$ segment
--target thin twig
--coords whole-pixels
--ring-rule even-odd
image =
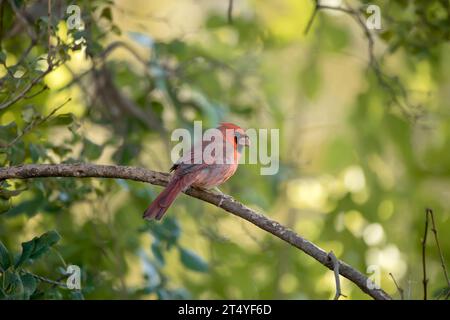
[[[410,105],[405,88],[403,86],[400,82],[397,77],[387,75],[382,70],[375,56],[374,45],[375,47],[375,41],[372,34],[359,10],[354,9],[347,4],[346,7],[338,6],[320,5],[319,0],[315,0],[315,8],[304,32],[306,35],[315,19],[316,15],[319,10],[331,10],[343,12],[350,16],[361,28],[367,40],[368,44],[369,66],[373,71],[379,83],[388,93],[391,100],[399,109],[405,117],[411,120],[415,120],[421,114],[416,111],[420,111],[420,106],[416,106]],[[412,110],[416,110],[415,114],[413,114]]]
[[[49,87],[48,86],[44,84],[44,85],[41,89],[34,93],[30,95],[26,95],[25,94],[24,99],[31,99],[37,96],[43,92],[49,89]]]
[[[431,229],[434,234],[435,241],[437,246],[440,258],[441,266],[449,289],[450,291],[450,283],[449,278],[444,259],[442,251],[440,245],[439,241],[436,227],[434,218],[434,214],[432,209],[427,208],[426,210],[427,214],[431,217],[432,227]]]
[[[36,33],[26,18],[22,13],[18,7],[17,8],[16,4],[14,0],[9,0],[9,4],[19,20],[23,23],[24,27],[28,34],[31,39],[33,40],[37,39]]]
[[[401,300],[404,300],[404,292],[403,288],[400,287],[397,282],[392,273],[389,273],[389,274],[393,281],[400,295]]]
[[[304,35],[307,35],[314,21],[316,16],[319,9],[319,5],[318,1],[316,1],[314,9],[312,14],[310,18],[304,31]]]
[[[18,60],[11,68],[14,67],[21,65],[25,60],[28,56],[31,51],[37,44],[37,40],[36,39],[32,39],[31,38],[30,43],[25,51],[23,51],[23,52]]]
[[[5,60],[4,60],[2,61],[1,62],[1,63],[7,72],[9,76],[9,77],[14,78],[14,75],[11,70],[7,65]]]
[[[232,18],[233,12],[233,0],[229,0],[227,13],[228,23],[231,24],[233,23],[233,16]]]
[[[46,278],[47,277],[40,276],[28,271],[24,270],[22,270],[22,272],[28,274],[37,279],[41,281],[52,285],[53,286],[59,286],[65,288],[67,288],[67,285],[64,283]]]
[[[336,287],[336,292],[334,298],[334,300],[339,300],[340,296],[347,297],[341,293],[341,288],[339,274],[339,262],[335,255],[334,255],[333,251],[331,251],[328,253],[328,257],[332,263],[333,267],[334,274]]]
[[[27,84],[25,86],[22,91],[17,94],[11,99],[7,101],[0,104],[0,110],[5,109],[9,107],[24,98],[27,98],[27,93],[37,84],[49,73],[56,67],[60,65],[61,61],[53,62],[53,53],[55,48],[51,44],[51,32],[52,28],[51,24],[52,14],[52,5],[51,0],[48,0],[48,6],[47,10],[48,20],[47,33],[48,31],[48,53],[47,60],[48,66],[45,71],[34,78]],[[30,45],[24,52],[19,60],[20,61],[15,64],[18,65],[23,62],[37,42],[37,36],[24,15],[20,11],[13,0],[9,0],[10,5],[17,17],[24,25],[31,39]],[[41,93],[46,89],[41,89],[38,93],[31,95],[34,96]]]
[[[51,44],[51,39],[52,21],[52,7],[51,0],[48,0],[48,9],[47,13],[48,17],[47,25],[48,41],[48,51],[47,62],[50,67],[52,64],[52,52],[53,48]]]
[[[4,8],[5,4],[4,0],[0,0],[0,51],[2,48],[3,30],[3,25],[4,19],[3,14],[4,16]]]
[[[428,212],[426,209],[426,214],[425,227],[424,235],[422,241],[422,259],[423,277],[423,281],[422,279],[423,287],[423,291],[424,295],[423,299],[427,301],[427,286],[428,282],[426,268],[426,244],[428,229]]]
[[[353,14],[356,12],[353,10],[348,8],[342,7],[336,7],[327,5],[323,5],[319,4],[317,5],[318,9],[326,9],[340,11],[349,14]]]
[[[13,98],[10,100],[1,104],[0,105],[0,110],[5,109],[12,105],[26,96],[27,93],[39,82],[49,73],[53,70],[50,66],[45,71],[35,78],[28,83],[22,91]]]
[[[34,121],[33,121],[18,135],[10,142],[4,146],[0,146],[2,148],[8,148],[12,146],[27,133],[37,126],[38,126],[45,122],[52,116],[60,109],[64,106],[70,101],[71,101],[71,98],[68,98],[65,102],[60,105],[52,110],[47,116],[40,120]]]
[[[331,10],[340,11],[351,15],[355,13],[350,9],[344,8],[345,7],[335,6],[321,5],[318,0],[316,0],[313,12],[310,17],[304,32],[305,36],[308,33],[316,17],[318,11],[323,9],[326,10]]]

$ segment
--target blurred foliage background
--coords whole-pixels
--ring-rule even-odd
[[[241,165],[236,175],[220,189],[242,202],[274,218],[366,274],[379,269],[382,288],[399,299],[391,272],[410,300],[422,298],[421,240],[423,236],[426,206],[434,209],[442,250],[448,266],[450,255],[450,48],[450,6],[448,0],[422,0],[324,1],[320,4],[354,8],[356,16],[336,10],[318,10],[308,32],[304,32],[315,10],[314,0],[234,0],[231,21],[227,13],[229,1],[193,0],[150,1],[146,0],[48,1],[2,0],[0,7],[0,165],[88,162],[140,166],[165,172],[171,166],[169,152],[171,147],[170,132],[177,127],[192,128],[193,120],[202,120],[205,127],[213,127],[225,119],[247,128],[280,128],[280,171],[274,176],[260,176],[260,165]],[[141,214],[161,188],[122,180],[53,178],[24,181],[0,181],[1,298],[94,299],[330,299],[334,294],[334,274],[304,254],[256,228],[212,206],[181,195],[162,223],[142,221]],[[444,297],[446,284],[435,243],[428,236],[427,257],[430,297]],[[381,10],[381,30],[372,30],[376,63],[370,61],[369,38],[355,17],[367,19],[367,4],[377,4]],[[81,290],[69,290],[44,279],[65,283],[67,265],[78,265],[82,270]],[[354,285],[343,278],[341,291],[350,299],[369,299]]]

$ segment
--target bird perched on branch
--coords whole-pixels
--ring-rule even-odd
[[[145,211],[143,217],[146,219],[153,219],[160,220],[173,202],[179,193],[185,191],[191,186],[204,189],[209,189],[214,188],[228,180],[237,170],[239,160],[244,146],[250,146],[249,137],[245,134],[244,130],[238,126],[231,123],[221,123],[212,135],[210,140],[205,141],[205,136],[201,142],[192,147],[189,152],[184,155],[171,167],[170,171],[174,172],[170,181],[166,187],[149,206]]]

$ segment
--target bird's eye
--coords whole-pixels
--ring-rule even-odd
[[[242,135],[238,132],[235,132],[234,137],[234,141],[237,146],[239,140],[241,136]]]

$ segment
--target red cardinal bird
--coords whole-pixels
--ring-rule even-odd
[[[166,187],[146,210],[143,216],[146,219],[153,219],[160,220],[180,192],[184,191],[191,186],[207,189],[213,188],[223,183],[231,177],[237,169],[240,156],[244,146],[249,146],[250,142],[248,137],[242,128],[231,123],[221,123],[218,129],[216,139],[211,139],[211,141],[203,141],[195,146],[172,166],[170,172],[175,171],[170,181]]]

